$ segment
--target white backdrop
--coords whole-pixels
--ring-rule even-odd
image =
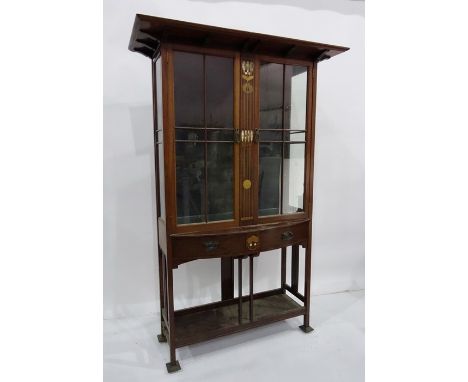
[[[318,82],[313,224],[312,273],[312,295],[364,288],[364,2],[354,0],[246,0],[232,1],[210,0],[176,0],[166,1],[104,0],[104,318],[114,318],[158,313],[158,292],[154,209],[154,171],[152,137],[151,77],[150,60],[127,49],[135,13],[140,13],[231,28],[347,46],[352,50],[319,64]],[[175,273],[175,290],[176,308],[212,300],[219,297],[219,261],[197,261],[181,266]],[[279,256],[265,254],[255,260],[255,290],[277,287],[279,273]]]

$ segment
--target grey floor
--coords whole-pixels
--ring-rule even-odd
[[[311,323],[315,331],[309,334],[305,334],[297,328],[302,322],[301,318],[295,318],[282,322],[215,340],[183,348],[177,350],[177,357],[183,369],[175,374],[167,374],[165,364],[168,360],[168,345],[157,343],[156,334],[160,325],[156,317],[148,317],[108,320],[104,321],[104,382],[139,381],[143,382],[176,381],[274,381],[359,382],[364,381],[364,291],[356,291],[316,296],[312,296]]]

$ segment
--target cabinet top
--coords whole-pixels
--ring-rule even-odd
[[[259,54],[311,61],[320,61],[332,57],[349,49],[345,47],[294,39],[211,26],[145,15],[136,14],[129,45],[129,50],[140,53],[150,58],[154,58],[158,55],[161,44],[170,43],[196,46],[200,47],[240,51],[246,54]]]

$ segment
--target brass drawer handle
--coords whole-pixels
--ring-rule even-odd
[[[205,246],[207,251],[210,252],[218,248],[220,242],[211,240],[210,241],[206,241],[203,243]]]
[[[246,246],[248,250],[254,250],[258,248],[259,246],[259,237],[256,235],[252,235],[246,239]]]
[[[289,231],[286,231],[281,234],[281,239],[284,241],[288,241],[292,239],[294,235],[293,232]]]

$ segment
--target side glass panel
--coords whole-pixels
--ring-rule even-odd
[[[283,195],[282,206],[284,214],[302,212],[303,210],[304,188],[304,174],[305,144],[284,144],[283,169]]]
[[[157,119],[157,126],[158,134],[157,132],[158,152],[159,174],[159,181],[160,209],[160,216],[164,219],[166,218],[165,203],[165,184],[164,161],[163,127],[163,118],[162,95],[162,76],[161,57],[155,62],[156,82],[156,97]]]
[[[269,63],[262,63],[260,70],[260,129],[259,152],[259,216],[265,216],[303,212],[304,184],[305,144],[306,112],[307,80],[307,67]]]
[[[200,223],[233,219],[234,214],[233,199],[233,137],[233,59],[192,53],[174,52],[174,89],[176,132],[176,172],[177,224]]]

